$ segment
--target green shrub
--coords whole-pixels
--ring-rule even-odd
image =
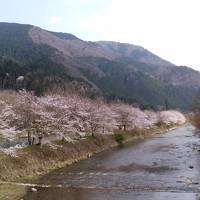
[[[160,121],[158,121],[155,125],[159,127],[160,128],[165,126],[166,124],[164,122]]]
[[[119,144],[121,145],[123,142],[125,138],[124,137],[123,133],[116,133],[115,136],[115,141]]]

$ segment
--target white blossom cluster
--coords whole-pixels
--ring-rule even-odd
[[[115,129],[128,130],[138,128],[149,128],[161,121],[164,123],[174,123],[181,124],[186,121],[184,116],[179,111],[165,111],[161,112],[147,111],[142,111],[138,108],[134,107],[130,105],[118,102],[112,103],[106,103],[100,99],[94,100],[76,95],[60,96],[62,95],[52,95],[40,97],[36,97],[31,92],[21,91],[19,93],[1,92],[0,95],[0,134],[9,138],[14,137],[17,135],[25,136],[29,130],[34,130],[32,134],[43,134],[45,140],[64,139],[70,141],[81,138],[87,135],[108,134],[113,134]]]

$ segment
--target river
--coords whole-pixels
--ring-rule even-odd
[[[200,139],[190,124],[154,138],[127,144],[120,148],[113,148],[107,151],[97,154],[86,160],[81,161],[73,165],[55,171],[42,178],[38,183],[53,186],[48,188],[38,187],[36,192],[28,192],[24,199],[27,200],[161,200],[165,199],[190,200],[200,200]]]

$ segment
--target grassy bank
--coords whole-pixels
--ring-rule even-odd
[[[8,184],[0,184],[0,200],[19,200],[23,199],[23,195],[24,197],[27,191],[27,187],[23,186],[19,186]]]
[[[15,157],[6,154],[2,152],[0,154],[0,181],[26,181],[26,179],[31,179],[45,174],[55,169],[60,168],[91,156],[91,155],[102,151],[114,146],[117,146],[120,142],[117,140],[116,135],[100,135],[95,137],[89,137],[79,140],[74,143],[71,143],[62,141],[58,141],[51,145],[47,145],[39,146],[35,145],[26,147],[22,149],[18,149]],[[158,127],[155,127],[148,130],[135,129],[135,130],[123,132],[117,132],[118,135],[122,135],[122,142],[126,142],[144,138],[150,137],[163,132],[167,130],[170,126],[162,126]]]
[[[57,169],[89,157],[93,154],[103,151],[107,149],[118,145],[122,142],[124,143],[138,140],[155,136],[164,132],[175,126],[175,125],[168,126],[162,125],[147,130],[137,129],[130,131],[123,132],[119,131],[114,135],[104,135],[93,137],[88,137],[84,139],[80,140],[73,144],[62,141],[57,141],[51,146],[47,145],[39,146],[36,145],[17,150],[15,158],[11,156],[1,152],[0,155],[0,199],[21,200],[26,193],[28,187],[23,185],[18,185],[8,184],[7,182],[15,183],[16,182],[31,182],[35,180],[43,175],[48,173],[53,170]],[[122,137],[122,141],[117,139],[119,135],[123,135]]]

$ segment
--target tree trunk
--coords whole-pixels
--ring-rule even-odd
[[[43,138],[42,134],[38,136],[39,142],[38,140],[38,145],[41,145],[42,144],[42,140]]]
[[[31,137],[31,133],[28,129],[28,144],[31,145],[32,144]]]
[[[32,140],[32,145],[34,145],[35,139],[35,137],[33,137]]]

